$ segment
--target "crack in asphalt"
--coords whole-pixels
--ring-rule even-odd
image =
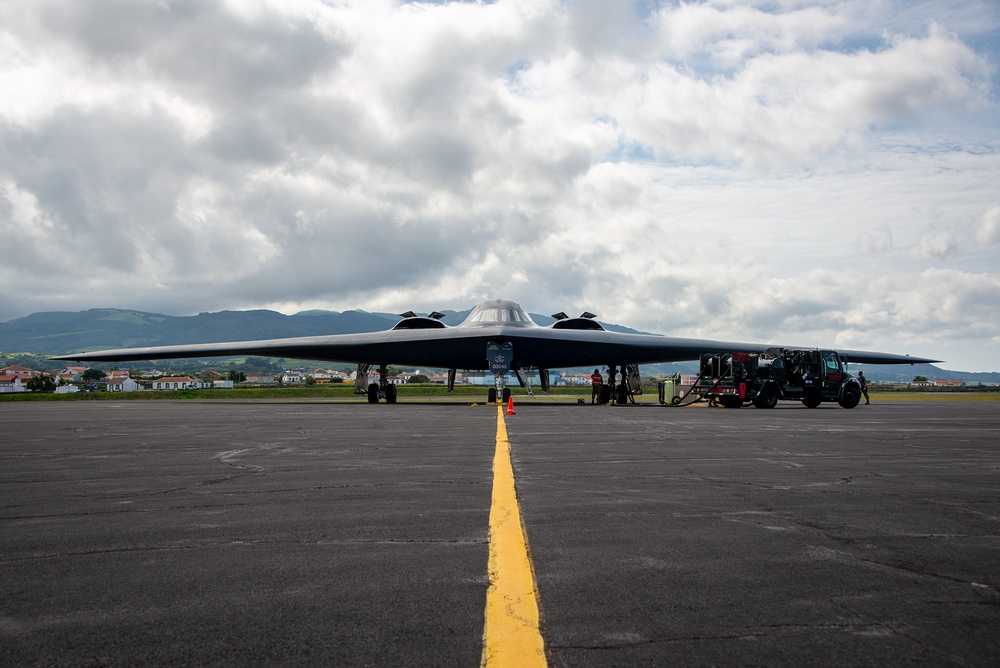
[[[553,650],[563,649],[574,650],[613,650],[655,644],[675,644],[691,642],[707,642],[723,640],[737,640],[764,637],[780,631],[821,630],[847,631],[861,633],[885,629],[885,625],[877,623],[844,623],[804,624],[788,623],[766,625],[734,630],[728,633],[686,635],[688,636],[665,636],[648,638],[632,641],[614,642],[591,645],[563,645],[548,643],[548,647]]]
[[[85,550],[29,555],[12,558],[0,559],[0,564],[12,564],[70,557],[83,557],[110,554],[183,551],[210,548],[241,546],[266,545],[334,546],[343,545],[482,545],[488,543],[488,537],[474,539],[393,539],[387,538],[324,540],[262,539],[232,539],[225,541],[219,541],[176,545],[150,546],[132,546],[94,550]]]

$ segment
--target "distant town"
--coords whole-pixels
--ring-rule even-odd
[[[288,369],[278,372],[269,371],[211,370],[188,375],[173,375],[169,372],[156,369],[104,371],[100,369],[77,366],[69,366],[55,372],[47,372],[16,365],[0,368],[0,393],[47,392],[59,394],[83,391],[128,392],[168,390],[230,389],[238,387],[293,386],[309,386],[333,384],[355,384],[357,371],[348,372],[332,369]],[[441,371],[401,370],[389,366],[388,382],[395,384],[447,384],[447,374]],[[557,387],[588,386],[592,382],[589,374],[552,371],[550,375],[550,384]],[[493,384],[493,376],[487,372],[456,372],[455,384],[484,386]],[[368,371],[368,382],[379,382],[378,371]]]
[[[138,370],[105,370],[80,366],[68,366],[56,371],[45,371],[18,365],[9,365],[0,369],[0,394],[32,392],[63,394],[83,391],[122,392],[216,389],[231,389],[239,387],[316,386],[335,384],[354,385],[357,371],[347,372],[341,370],[292,368],[279,371],[265,370],[261,371],[230,369],[202,371],[180,375],[154,368]],[[872,383],[885,389],[956,390],[978,388],[995,389],[995,384],[970,386],[960,379],[931,379],[917,375],[908,383]],[[447,384],[447,373],[440,370],[404,370],[388,366],[388,382],[395,384]],[[554,387],[578,387],[591,385],[591,376],[586,373],[550,371],[550,385]],[[493,384],[492,374],[482,371],[456,372],[455,385],[487,386]],[[678,373],[677,380],[682,387],[692,384],[696,376]],[[379,382],[378,371],[369,371],[368,382]],[[654,385],[659,378],[648,378],[649,383]],[[511,377],[508,383],[517,383]]]

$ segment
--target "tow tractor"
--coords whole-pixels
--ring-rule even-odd
[[[738,408],[749,402],[758,408],[773,408],[779,400],[797,400],[807,407],[814,408],[825,402],[836,402],[844,408],[854,408],[859,402],[862,395],[860,382],[846,370],[845,359],[834,350],[791,350],[772,347],[763,353],[706,353],[701,357],[699,374],[691,391],[701,399],[707,399],[727,408]]]

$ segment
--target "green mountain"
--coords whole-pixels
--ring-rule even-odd
[[[95,349],[248,340],[373,331],[387,328],[387,317],[361,311],[335,312],[311,312],[307,314],[286,315],[270,310],[227,311],[189,316],[175,316],[120,309],[93,309],[80,312],[51,312],[37,313],[0,324],[0,351],[45,354],[61,354]]]

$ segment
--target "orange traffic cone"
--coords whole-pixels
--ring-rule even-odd
[[[515,415],[514,407],[514,403],[513,396],[509,396],[508,403],[506,414],[509,415]]]

